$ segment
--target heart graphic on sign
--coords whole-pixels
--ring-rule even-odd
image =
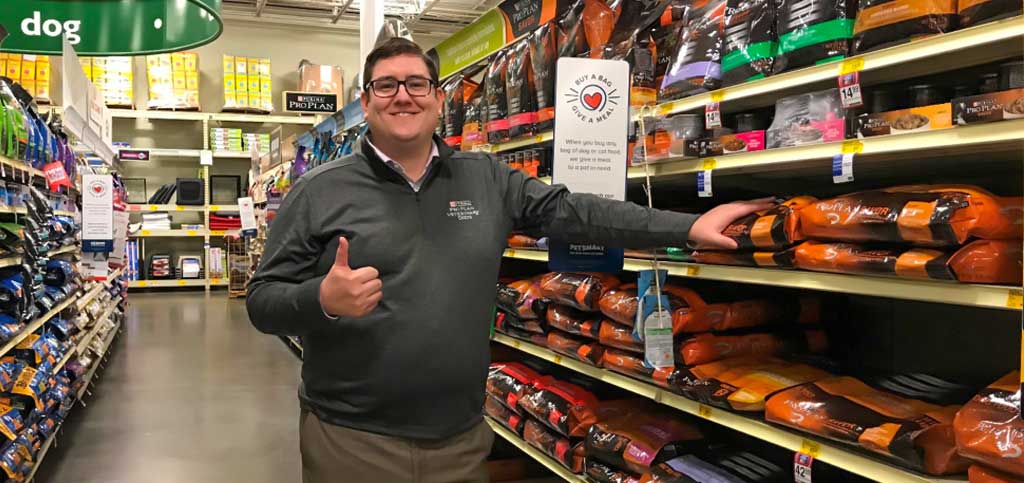
[[[101,193],[103,191],[103,187],[98,185],[93,187],[93,191],[97,194]]]
[[[584,103],[591,109],[596,109],[602,104],[603,98],[603,94],[599,92],[593,92],[595,93],[583,95],[583,99]]]

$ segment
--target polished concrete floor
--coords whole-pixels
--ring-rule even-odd
[[[225,293],[182,292],[129,294],[129,315],[124,332],[114,345],[113,355],[84,406],[74,407],[55,448],[45,458],[35,480],[40,483],[215,483],[234,482],[257,483],[288,483],[300,481],[297,428],[299,411],[296,392],[300,363],[277,338],[259,333],[249,324],[242,299],[228,299]]]

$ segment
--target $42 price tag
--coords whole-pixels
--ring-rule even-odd
[[[800,452],[796,452],[794,458],[793,472],[794,476],[794,482],[799,483],[812,483],[812,467],[814,459],[812,456]]]

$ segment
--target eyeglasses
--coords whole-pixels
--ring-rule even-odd
[[[376,96],[383,98],[390,98],[397,95],[399,87],[404,85],[407,93],[411,96],[415,96],[420,97],[429,95],[435,84],[431,79],[417,76],[411,76],[402,81],[389,77],[374,80],[366,84],[367,88],[373,92]]]

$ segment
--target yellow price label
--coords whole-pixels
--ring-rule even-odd
[[[544,134],[540,134],[535,137],[535,142],[539,143],[545,141],[545,136]]]
[[[139,281],[138,284],[139,287],[146,287],[148,284],[148,282],[146,281]]]
[[[148,211],[157,211],[158,207],[157,205],[149,205],[148,209],[150,210]]]
[[[177,283],[177,285],[182,286],[186,285],[186,281],[184,280],[178,280]]]
[[[211,284],[216,285],[220,284],[220,279],[214,278],[216,279],[211,279]]]
[[[1009,290],[1008,293],[1006,305],[1008,308],[1019,309],[1024,308],[1024,293],[1018,290]]]
[[[520,341],[516,340],[513,340],[512,346],[517,349],[519,349],[521,344],[520,345]]]
[[[211,211],[219,211],[220,209],[219,205],[211,205],[210,208]]]
[[[864,67],[864,61],[863,57],[855,57],[843,61],[840,66],[840,75],[844,75],[852,73],[861,71]]]
[[[222,230],[212,230],[214,231],[210,231],[210,235],[217,236],[222,236],[226,234],[226,231]]]
[[[176,211],[184,211],[184,206],[177,206],[175,207]]]
[[[858,154],[863,152],[864,147],[863,143],[859,140],[849,140],[843,142],[841,146],[841,150],[843,154]]]
[[[658,106],[658,110],[657,112],[659,116],[667,116],[673,113],[674,109],[674,103],[665,103],[667,104],[662,104]]]
[[[516,251],[512,249],[508,249],[506,252],[506,255],[511,258],[517,257],[516,256]]]
[[[708,158],[703,160],[702,165],[702,169],[705,170],[712,170],[716,168],[717,166],[717,162],[715,158]]]
[[[553,358],[553,362],[556,364],[561,364],[562,362],[562,356],[560,355],[555,355]]]
[[[698,414],[702,417],[706,419],[711,419],[712,415],[712,408],[703,404],[698,405]]]
[[[687,267],[686,274],[688,276],[695,276],[699,275],[700,271],[700,267],[698,266],[689,266],[691,267]]]
[[[187,232],[188,236],[195,236],[196,234],[196,230],[188,230]]]
[[[142,230],[141,233],[142,236],[147,236],[151,235],[151,231],[149,230]]]
[[[814,458],[818,458],[821,448],[820,444],[806,439],[802,441],[800,452]]]
[[[725,99],[726,95],[726,91],[723,89],[722,89],[711,92],[710,97],[711,97],[711,101],[717,103],[721,102]]]

